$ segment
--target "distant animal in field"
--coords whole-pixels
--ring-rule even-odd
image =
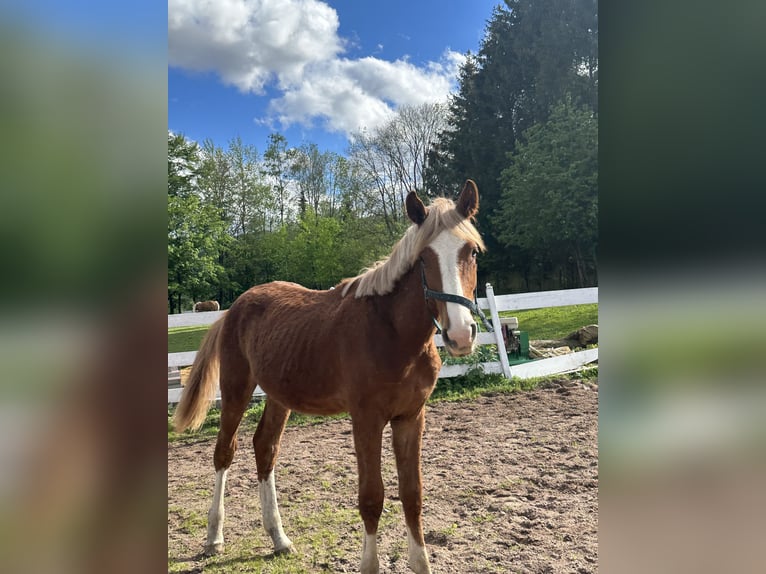
[[[195,303],[193,308],[194,312],[209,311],[220,311],[220,306],[218,301],[202,301]]]

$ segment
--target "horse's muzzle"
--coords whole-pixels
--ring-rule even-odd
[[[474,350],[477,331],[476,323],[470,323],[470,336],[461,338],[457,337],[454,339],[449,336],[450,329],[446,329],[442,334],[446,349],[451,356],[465,356],[471,354]]]

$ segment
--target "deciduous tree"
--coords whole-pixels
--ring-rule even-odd
[[[215,289],[223,270],[218,261],[220,249],[227,243],[226,226],[215,207],[202,201],[198,186],[202,162],[198,145],[185,139],[183,135],[168,132],[168,299],[170,312],[180,312],[184,304]]]

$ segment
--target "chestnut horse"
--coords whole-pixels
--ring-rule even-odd
[[[477,327],[471,313],[476,283],[476,254],[485,247],[472,222],[480,203],[475,183],[468,179],[456,203],[440,197],[427,208],[413,191],[406,198],[406,212],[413,222],[388,258],[328,291],[314,291],[292,283],[278,282],[257,286],[242,294],[210,329],[199,350],[175,416],[176,430],[200,427],[220,379],[221,401],[220,427],[214,454],[215,490],[209,515],[205,553],[216,554],[223,549],[224,491],[227,473],[237,446],[237,429],[257,384],[267,395],[264,410],[253,439],[263,524],[272,539],[276,553],[294,553],[292,541],[285,534],[277,504],[274,469],[283,430],[291,411],[319,415],[349,412],[358,466],[358,507],[365,529],[361,566],[361,573],[378,573],[376,533],[384,501],[384,487],[381,475],[381,442],[385,424],[391,424],[401,500],[407,525],[409,567],[418,574],[431,573],[422,526],[421,440],[424,427],[424,406],[435,386],[441,363],[433,339],[438,318],[448,353],[457,356],[473,352]]]

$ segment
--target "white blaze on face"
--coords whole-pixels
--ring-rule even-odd
[[[433,250],[437,254],[442,282],[442,292],[456,295],[465,296],[462,287],[457,258],[460,251],[466,242],[448,231],[442,231],[430,245]],[[456,343],[459,347],[464,348],[471,345],[472,330],[471,326],[474,322],[469,309],[456,303],[447,302],[446,307],[449,320],[448,337]]]

